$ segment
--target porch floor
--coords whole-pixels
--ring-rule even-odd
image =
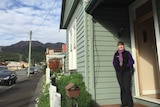
[[[160,94],[152,94],[148,95],[145,95],[145,96],[157,99],[160,99]]]
[[[104,106],[99,106],[102,107],[120,107],[120,105],[102,105]],[[134,107],[149,107],[144,105],[138,104],[134,104]],[[126,105],[126,107],[127,107],[127,106]]]

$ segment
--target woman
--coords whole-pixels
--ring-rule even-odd
[[[117,44],[118,50],[115,52],[113,60],[113,65],[116,71],[117,80],[118,80],[120,86],[121,94],[121,103],[122,103],[121,107],[126,107],[124,106],[133,107],[133,102],[131,88],[132,73],[134,61],[131,54],[130,53],[130,52],[125,50],[124,43],[121,41],[120,40]]]

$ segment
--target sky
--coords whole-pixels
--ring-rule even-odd
[[[16,43],[20,41],[28,41],[30,37],[30,31],[32,31],[32,40],[36,40],[45,43],[52,42],[50,43],[63,42],[65,43],[66,34],[65,36],[65,30],[60,30],[59,28],[60,22],[61,8],[61,4],[62,0],[0,0],[0,46],[7,46]]]

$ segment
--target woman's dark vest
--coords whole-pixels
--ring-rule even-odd
[[[114,60],[116,64],[115,63],[115,67],[116,71],[120,71],[124,72],[128,71],[132,71],[132,66],[128,66],[129,62],[129,55],[127,54],[131,54],[127,51],[122,52],[123,61],[123,65],[121,66],[118,64],[120,63],[119,60],[119,55],[118,50],[115,54],[115,59]]]

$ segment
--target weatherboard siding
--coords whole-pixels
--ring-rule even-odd
[[[85,38],[84,34],[85,36],[84,27],[84,9],[82,1],[79,3],[77,10],[78,8],[77,17],[76,15],[77,29],[77,72],[81,73],[83,76],[85,81]]]
[[[85,79],[85,57],[84,42],[84,12],[83,5],[82,1],[80,1],[73,15],[72,16],[71,20],[68,26],[68,29],[70,28],[74,21],[76,21],[76,34],[77,48],[76,46],[77,50],[77,67],[76,71],[82,74]],[[67,62],[66,66],[68,66],[66,67],[69,71],[68,67],[69,68],[69,63],[68,65],[69,61],[68,63],[69,58],[68,51],[67,52],[67,59],[65,60],[67,60],[66,64]],[[68,44],[68,39],[69,39],[67,35],[67,40],[66,41],[67,43]],[[67,30],[67,34],[68,34],[68,32]],[[67,47],[69,46],[67,45]]]
[[[71,9],[74,3],[74,0],[65,0],[61,0],[64,2],[65,1],[65,5],[64,10],[65,10],[63,20],[63,26],[65,24],[69,15],[71,11]]]
[[[64,13],[62,14],[64,14],[63,17],[62,21],[63,19],[62,24],[63,24],[62,27],[64,27],[64,26],[67,22],[67,18],[68,18],[71,11],[72,5],[73,7],[74,0],[63,0],[63,3],[65,1]],[[66,49],[67,49],[66,54],[65,65],[65,69],[67,73],[69,70],[69,38],[68,31],[73,22],[71,20],[68,26],[67,25],[66,34]]]
[[[66,53],[65,64],[65,71],[68,72],[69,70],[69,51],[68,53],[69,47],[69,40],[68,42],[69,38],[68,33],[66,33],[66,51],[67,49]],[[68,30],[65,31],[68,32]]]
[[[84,39],[84,9],[82,3],[80,3],[79,9],[79,13],[78,11],[76,19],[77,23],[77,72],[81,73],[85,79],[85,47],[83,46],[85,46],[84,42],[85,44]]]
[[[89,15],[85,16],[87,17],[86,20],[86,27],[87,25],[86,29],[88,31],[86,31],[87,33],[87,37],[86,38],[87,44],[85,44],[87,48],[86,53],[87,51],[87,63],[88,61],[87,66],[87,71],[86,71],[88,74],[88,85],[87,83],[88,92],[92,95],[92,99],[95,94],[93,91],[94,78],[92,73],[94,72],[94,65],[90,65],[93,64],[94,64],[93,59],[94,56],[91,55],[92,52],[93,54],[93,50],[91,50],[91,47],[93,47],[92,40],[94,39],[92,39],[94,35],[93,34],[93,21],[91,16]],[[94,98],[93,100],[95,100]]]
[[[119,85],[117,81],[115,71],[112,64],[113,56],[115,52],[117,49],[116,45],[119,40],[123,40],[125,42],[127,50],[131,51],[130,50],[130,42],[129,27],[129,23],[128,18],[129,20],[128,10],[127,8],[123,8],[111,9],[112,8],[106,9],[108,8],[104,9],[105,8],[97,10],[96,10],[93,16],[95,16],[94,19],[94,28],[93,26],[94,34],[94,45],[93,43],[94,49],[94,62],[95,78],[96,102],[101,105],[108,104],[119,104],[120,102],[120,92]],[[126,31],[122,36],[124,37],[119,38],[117,34],[118,28],[121,26],[125,26],[125,31]]]

